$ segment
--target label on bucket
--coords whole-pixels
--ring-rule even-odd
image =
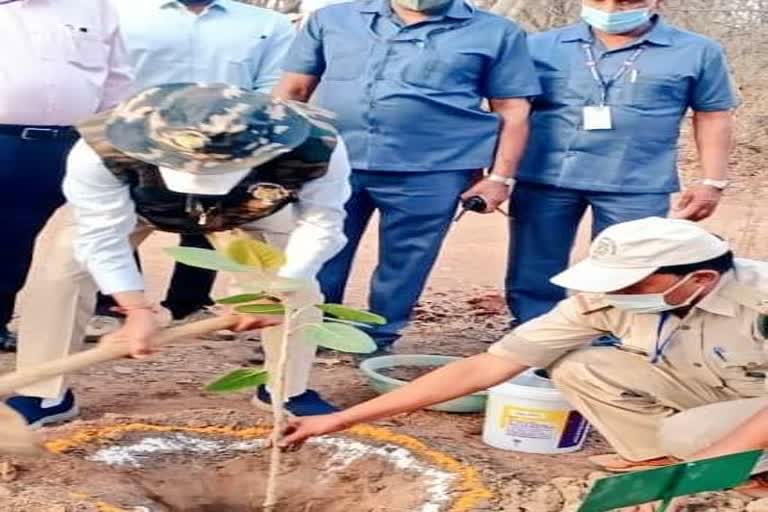
[[[512,437],[531,439],[552,440],[557,442],[557,448],[567,448],[579,445],[587,431],[587,423],[577,411],[526,408],[514,406],[505,406],[502,411],[500,422],[500,427],[505,434]]]

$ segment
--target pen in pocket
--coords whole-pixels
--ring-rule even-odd
[[[636,83],[638,76],[638,70],[635,68],[634,67],[631,71],[630,76],[630,82],[634,84],[635,83]]]
[[[725,356],[725,350],[721,347],[717,346],[713,348],[713,350],[714,354],[719,357],[722,361],[727,361],[727,359]]]

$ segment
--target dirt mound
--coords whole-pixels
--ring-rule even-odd
[[[163,416],[164,421],[143,424],[130,417],[112,424],[107,421],[81,422],[51,434],[47,446],[52,453],[39,458],[13,460],[14,480],[0,487],[0,500],[3,512],[254,512],[261,510],[267,477],[269,453],[264,448],[264,439],[271,429],[266,425],[251,421],[249,425],[225,425],[209,421],[217,416],[220,421],[232,416],[226,412],[200,410]],[[460,463],[427,448],[415,439],[373,427],[361,427],[344,436],[319,438],[310,442],[299,452],[285,454],[280,479],[280,512],[438,512],[449,509],[470,490],[486,495]]]

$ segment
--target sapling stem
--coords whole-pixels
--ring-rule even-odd
[[[284,319],[282,329],[282,336],[279,348],[279,357],[275,375],[271,375],[270,382],[271,402],[274,427],[270,436],[271,446],[270,461],[265,500],[263,506],[264,512],[275,512],[278,499],[278,480],[281,464],[281,451],[279,444],[285,425],[285,413],[284,409],[286,382],[286,372],[288,357],[288,345],[289,337],[292,331],[291,326],[295,313],[292,307],[282,301],[284,305]]]

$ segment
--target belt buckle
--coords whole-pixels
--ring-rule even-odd
[[[50,128],[43,128],[27,127],[22,130],[21,135],[22,140],[38,140],[42,138],[34,135],[36,133],[40,134],[45,133],[51,134],[49,138],[54,138],[58,135],[59,131],[58,129]]]

